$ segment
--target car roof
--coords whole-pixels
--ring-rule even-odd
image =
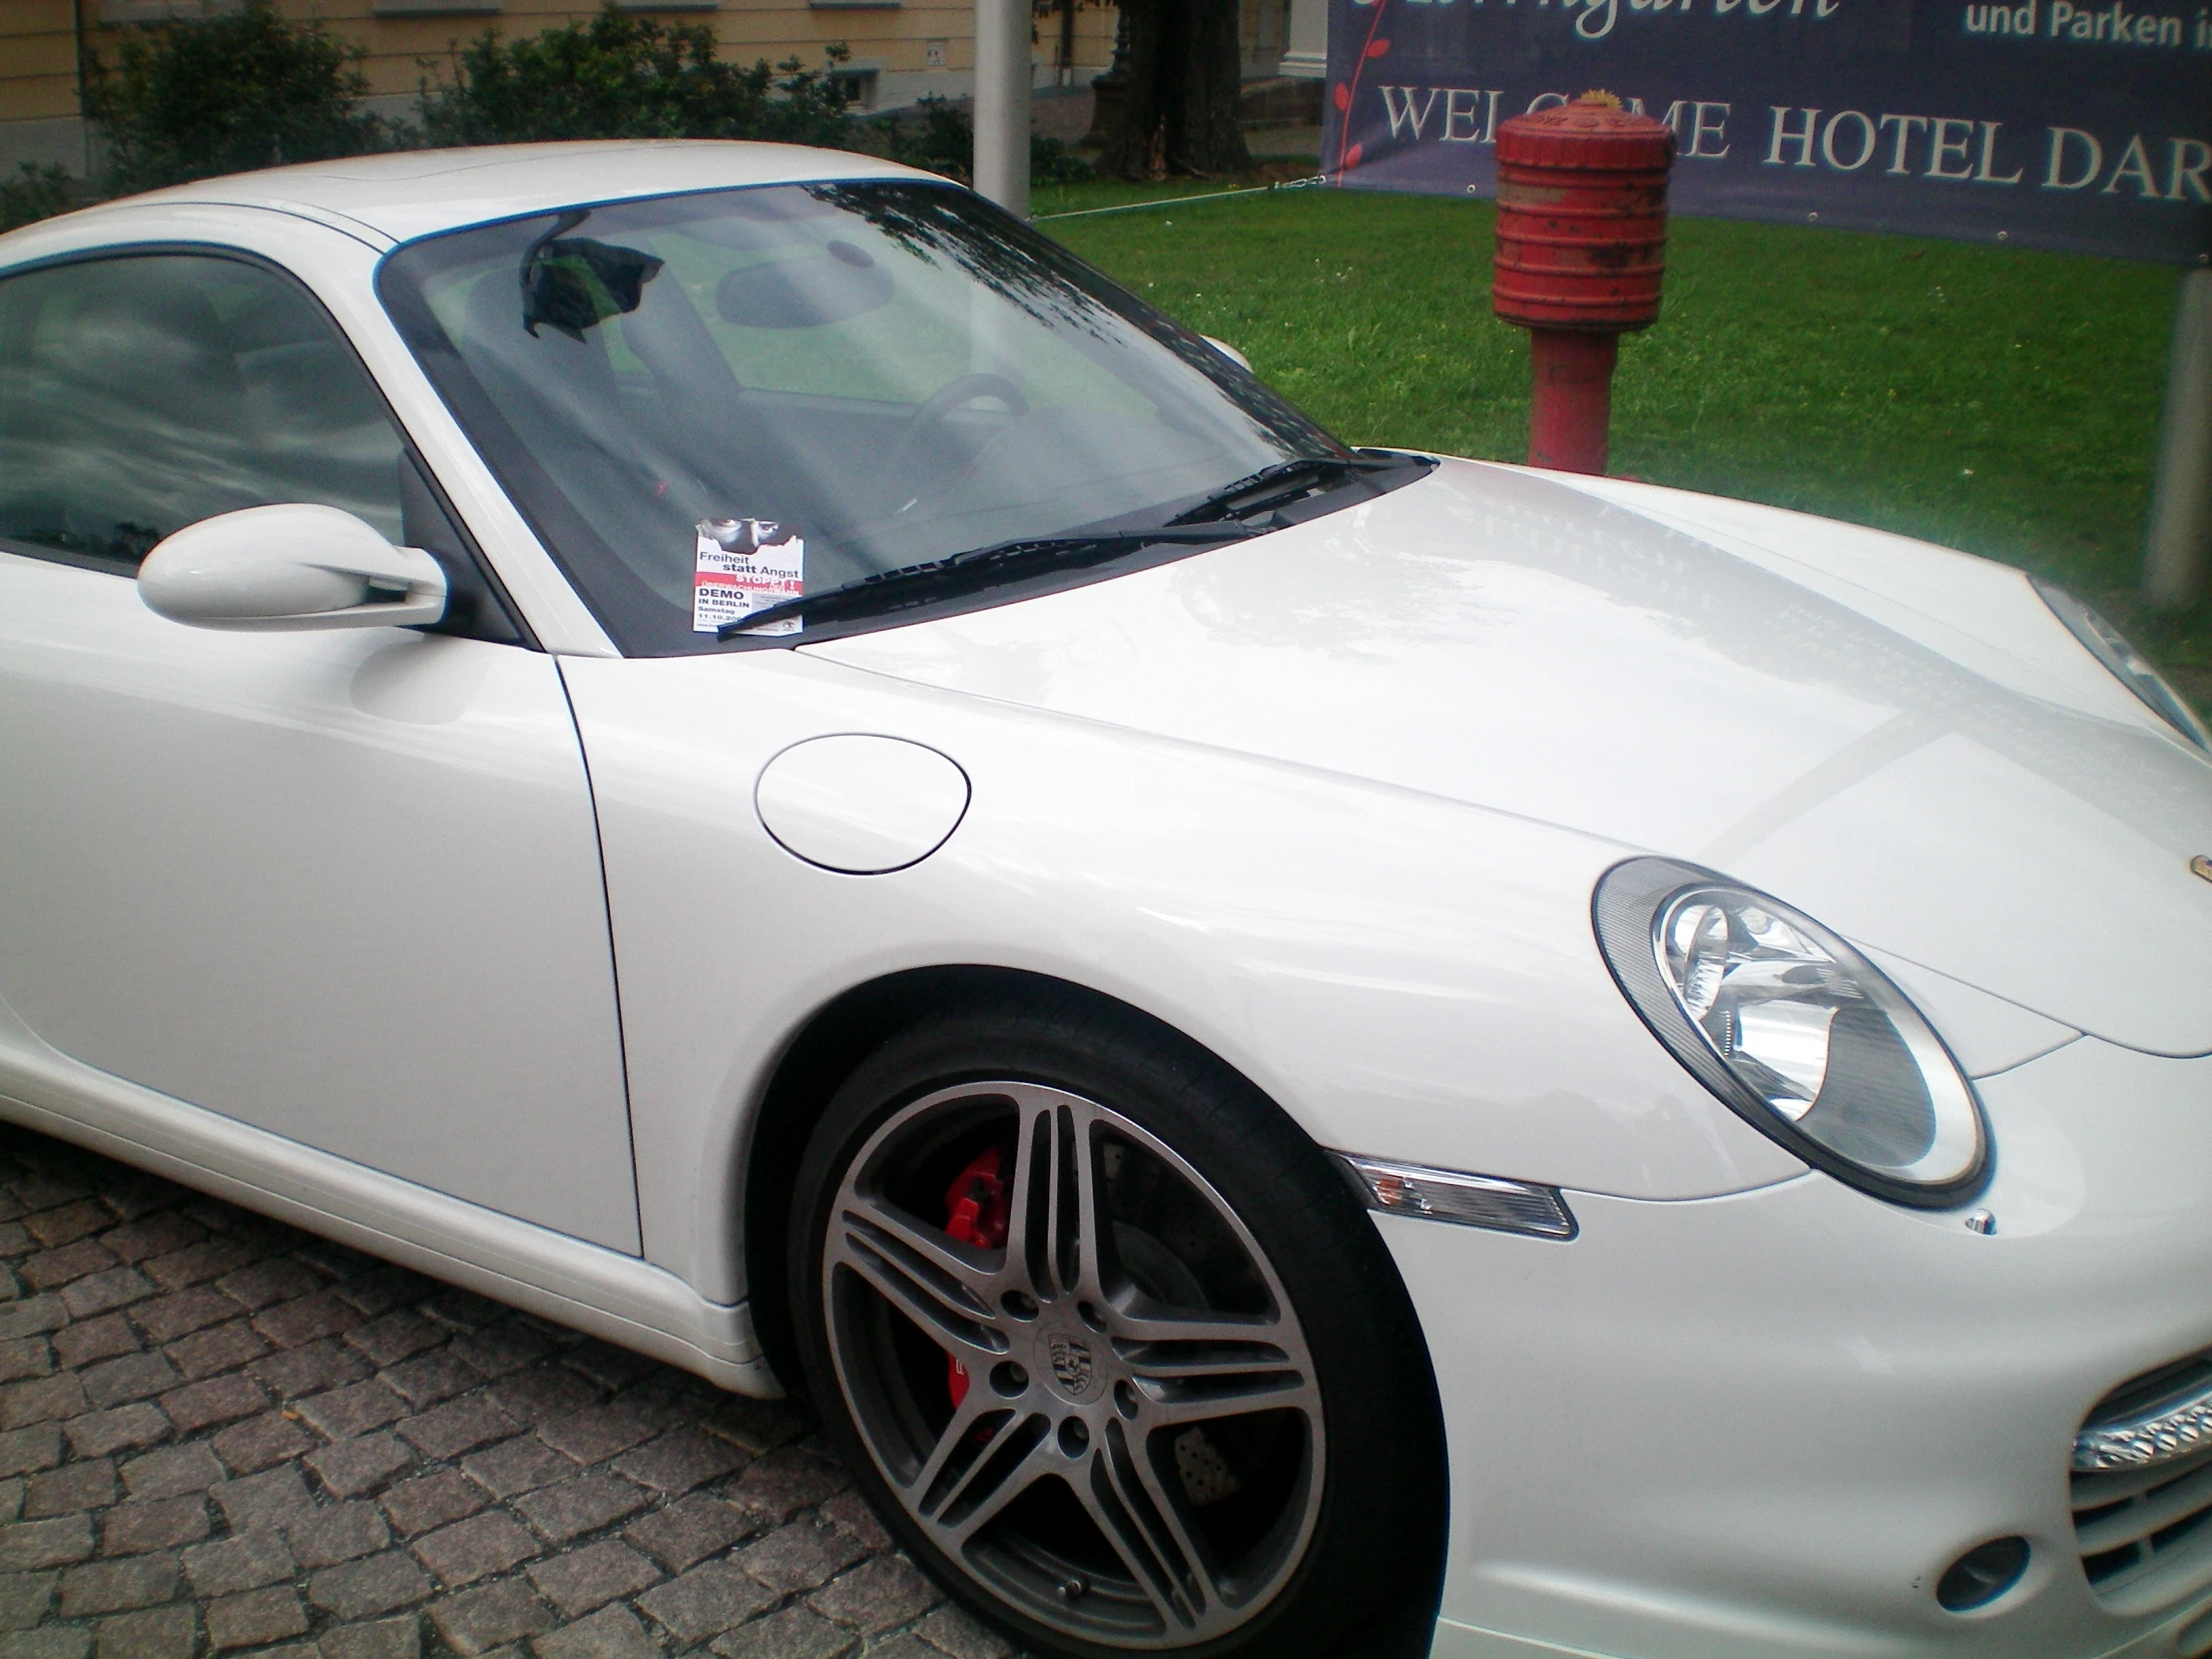
[[[471,225],[597,202],[743,186],[855,179],[932,178],[917,170],[864,155],[790,145],[734,141],[652,140],[575,142],[400,152],[299,165],[201,181],[126,199],[91,212],[110,214],[157,206],[215,204],[336,216],[399,242]]]

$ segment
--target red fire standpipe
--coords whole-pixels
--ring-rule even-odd
[[[1672,133],[1664,123],[1625,111],[1609,93],[1586,93],[1571,103],[1508,119],[1497,129],[1498,209],[1492,299],[1499,318],[1530,329],[1534,389],[1528,464],[1597,475],[1606,471],[1611,382],[1620,332],[1650,325],[1659,315],[1664,265],[1667,177],[1672,158]]]

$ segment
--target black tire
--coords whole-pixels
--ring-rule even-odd
[[[1446,1491],[1441,1411],[1411,1304],[1374,1227],[1329,1159],[1260,1093],[1170,1029],[1073,995],[1051,1006],[997,1005],[935,1015],[889,1039],[850,1074],[824,1111],[796,1178],[789,1284],[807,1382],[835,1446],[899,1542],[967,1605],[1039,1653],[1099,1659],[1141,1650],[1222,1659],[1411,1659],[1428,1651],[1442,1572]],[[947,1177],[988,1229],[998,1217],[1007,1243],[958,1243],[945,1233]]]

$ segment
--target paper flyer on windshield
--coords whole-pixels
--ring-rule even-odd
[[[791,527],[759,518],[702,520],[697,527],[692,630],[711,634],[753,612],[804,593],[805,542]],[[758,632],[764,637],[799,632],[802,622],[797,617],[764,625]]]

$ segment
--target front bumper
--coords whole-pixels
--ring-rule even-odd
[[[2084,1414],[2118,1382],[2212,1346],[2212,1061],[2159,1059],[2086,1039],[1978,1085],[1995,1135],[1994,1235],[1968,1232],[1959,1213],[1909,1213],[1814,1174],[1726,1198],[1664,1203],[1569,1194],[1582,1233],[1568,1244],[1381,1215],[1377,1219],[1424,1322],[1449,1436],[1453,1526],[1436,1659],[1566,1652],[1634,1659],[1770,1659],[1777,1654],[2055,1659],[2212,1654],[2212,1523],[2183,1540],[2120,1597],[2093,1590],[2081,1562],[2069,1500],[2069,1451]],[[1986,1608],[1952,1615],[1934,1594],[1945,1566],[1975,1543],[2013,1533],[2033,1547],[2023,1579]]]

